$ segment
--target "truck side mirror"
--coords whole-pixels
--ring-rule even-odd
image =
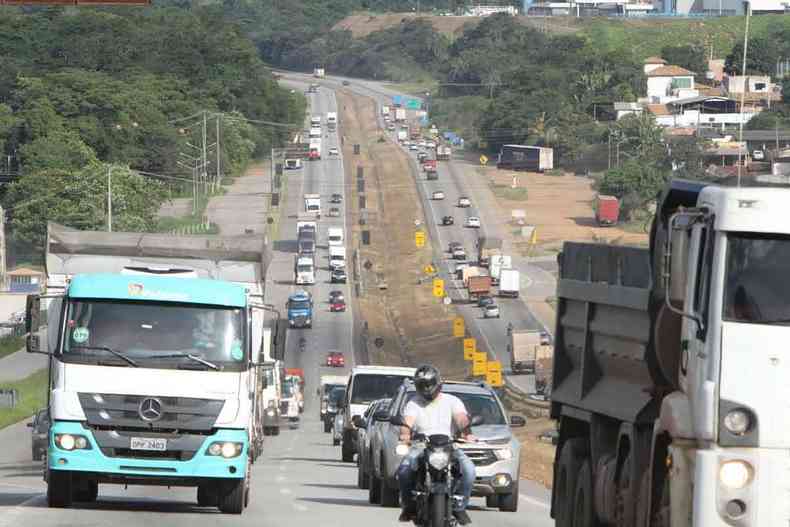
[[[25,322],[26,334],[26,351],[29,353],[40,353],[40,339],[37,333],[41,327],[40,310],[40,295],[28,295],[26,302],[26,317]]]
[[[668,298],[677,307],[682,308],[685,296],[687,283],[687,274],[689,243],[689,234],[685,226],[681,227],[675,227],[674,222],[671,226],[670,240],[671,250],[668,278],[669,282],[668,287]]]

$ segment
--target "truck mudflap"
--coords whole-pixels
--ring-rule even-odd
[[[164,450],[134,450],[130,448],[101,448],[92,431],[78,422],[55,421],[51,427],[47,460],[49,471],[65,470],[79,472],[87,472],[121,478],[127,476],[144,483],[146,476],[153,480],[161,478],[187,479],[206,478],[241,479],[245,477],[248,463],[249,440],[247,430],[221,429],[204,439],[194,451],[189,453]],[[56,445],[56,435],[60,440],[65,434],[73,438],[83,437],[87,442],[85,448],[68,450]],[[228,458],[210,454],[209,450],[213,443],[223,444],[228,443],[235,444],[238,454]],[[129,447],[133,436],[138,437],[132,432],[123,432],[129,439]],[[139,435],[143,438],[151,438],[150,432],[141,431]],[[109,453],[121,450],[120,455]],[[133,455],[139,451],[139,456]]]

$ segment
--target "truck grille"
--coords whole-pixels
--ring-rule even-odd
[[[464,452],[474,464],[476,466],[486,466],[495,463],[497,460],[496,456],[493,450],[489,449],[470,450],[464,449]]]
[[[166,397],[131,395],[79,393],[79,399],[89,425],[93,428],[157,431],[190,431],[195,432],[212,430],[215,422],[224,404],[224,400],[177,397]],[[145,421],[140,414],[141,403],[147,399],[156,399],[162,417],[154,421]]]
[[[105,456],[115,458],[140,459],[171,460],[169,461],[190,461],[194,456],[196,451],[181,450],[155,451],[134,450],[127,448],[101,448],[102,452]]]

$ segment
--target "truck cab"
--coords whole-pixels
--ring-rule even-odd
[[[289,296],[286,304],[289,326],[293,328],[312,328],[313,306],[313,300],[311,295],[307,291],[301,290]]]
[[[304,197],[305,214],[319,218],[320,218],[321,214],[321,201],[320,194],[305,194]]]
[[[345,247],[341,246],[331,245],[329,248],[329,266],[331,270],[340,269],[345,269],[346,265],[346,252]]]
[[[296,285],[311,285],[315,284],[315,266],[313,257],[307,254],[301,254],[295,257],[295,267],[294,271],[295,277],[294,281]]]

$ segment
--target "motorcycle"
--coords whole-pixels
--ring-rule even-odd
[[[461,477],[460,469],[453,453],[456,447],[454,443],[463,441],[444,435],[434,435],[412,434],[412,444],[417,443],[424,447],[418,459],[418,466],[413,493],[416,509],[414,524],[419,527],[454,527],[458,524],[453,514],[455,504],[463,500],[463,496],[453,494],[456,479]],[[399,444],[395,451],[400,455],[407,455],[411,446],[405,444]],[[471,419],[470,426],[481,424],[483,420],[479,415]],[[407,426],[399,416],[392,419],[393,424]]]

